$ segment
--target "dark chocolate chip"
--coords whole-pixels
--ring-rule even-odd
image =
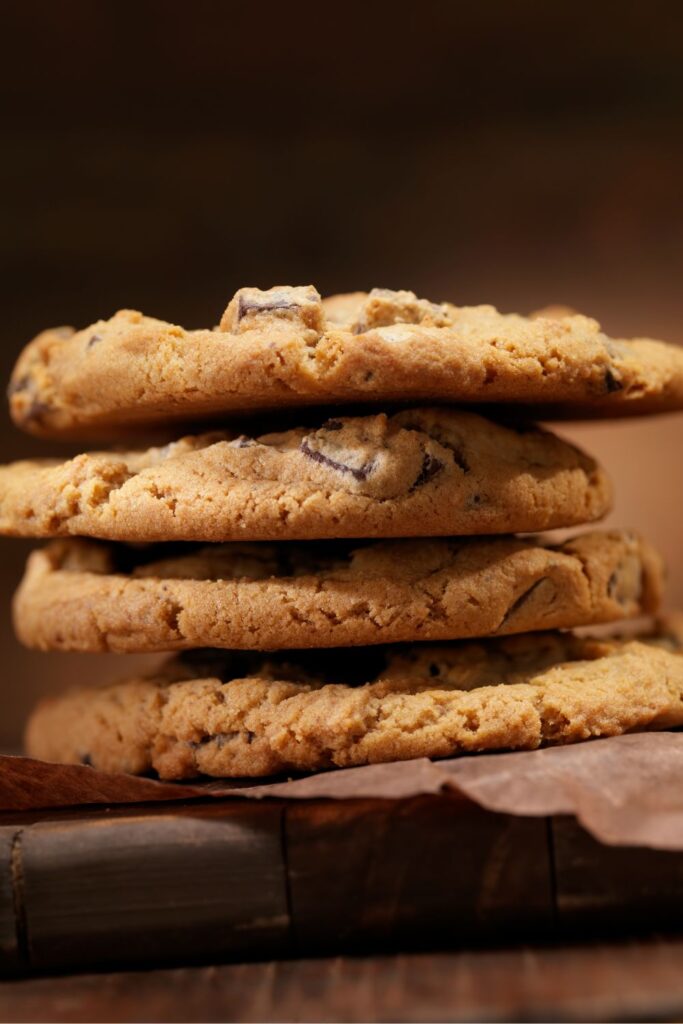
[[[435,677],[440,675],[440,669],[438,665],[434,663],[429,665],[429,673],[431,677]]]
[[[421,470],[411,488],[413,491],[424,485],[432,479],[443,470],[444,466],[443,462],[429,453],[424,453]]]
[[[333,469],[339,472],[351,474],[357,481],[363,481],[367,479],[374,467],[374,460],[365,464],[358,469],[332,459],[320,452],[310,448],[305,438],[300,445],[300,451],[306,456],[314,461]]]
[[[25,421],[40,421],[45,414],[51,412],[51,406],[48,404],[38,399],[33,399],[30,404],[23,417]]]
[[[13,395],[27,390],[30,386],[31,381],[29,376],[26,375],[14,381],[11,381],[7,389],[7,395],[10,399]]]
[[[80,755],[80,763],[85,766],[93,767],[93,764],[91,756],[88,752],[84,754]]]
[[[498,630],[502,629],[513,615],[517,613],[531,598],[533,594],[548,578],[542,577],[535,581],[531,586],[518,597],[508,609],[503,619],[498,628]]]
[[[622,383],[610,368],[606,368],[604,375],[604,382],[607,393],[613,393],[622,390],[624,385]]]
[[[237,322],[241,321],[244,316],[252,312],[267,312],[279,310],[298,308],[300,303],[294,303],[284,299],[275,297],[262,299],[248,298],[241,295],[238,303]]]
[[[413,423],[404,423],[403,429],[416,431],[425,434],[435,440],[443,447],[451,451],[453,455],[453,459],[456,465],[465,473],[469,473],[471,468],[461,448],[446,439],[437,431],[429,431],[426,427]]]
[[[637,593],[629,592],[632,589],[627,586],[626,592],[620,592],[621,583],[622,583],[621,575],[624,571],[625,567],[621,564],[612,573],[608,581],[608,596],[622,605],[627,605],[630,600],[637,599],[640,595],[640,586],[637,587]]]
[[[88,350],[98,343],[102,341],[103,339],[102,335],[95,333],[89,337],[86,347],[86,350]]]
[[[470,472],[470,466],[461,449],[453,445],[443,441],[440,441],[441,444],[452,452],[455,464],[466,474]]]
[[[321,429],[329,431],[337,431],[343,429],[343,424],[340,420],[334,419],[328,419],[324,424],[323,422]]]

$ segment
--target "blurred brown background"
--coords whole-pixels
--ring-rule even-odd
[[[610,333],[683,340],[683,5],[676,3],[452,2],[390,3],[68,2],[2,4],[5,44],[2,64],[3,121],[0,356],[5,380],[21,345],[44,326],[71,323],[82,326],[125,305],[194,327],[215,324],[233,291],[242,284],[314,283],[324,292],[380,286],[410,288],[427,297],[524,311],[558,301],[596,316]],[[670,601],[683,605],[681,527],[683,416],[623,424],[581,425],[566,430],[608,464],[619,490],[614,522],[641,528],[660,544],[671,564]],[[0,743],[16,743],[27,708],[36,695],[78,679],[120,674],[130,667],[123,659],[30,654],[19,649],[9,628],[9,602],[29,545],[2,540],[0,631],[3,661]],[[46,449],[13,431],[3,410],[0,457],[5,460]]]

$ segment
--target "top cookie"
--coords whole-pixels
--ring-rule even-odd
[[[235,293],[216,330],[190,330],[128,310],[75,333],[67,328],[45,331],[26,347],[15,368],[9,390],[11,415],[18,426],[44,436],[78,436],[140,425],[276,408],[335,403],[425,400],[476,403],[525,403],[537,406],[545,417],[598,417],[683,409],[683,350],[651,340],[613,341],[602,333],[597,321],[561,310],[530,317],[500,314],[492,306],[460,307],[418,299],[412,292],[380,290],[322,299],[313,286],[266,289],[244,288]]]

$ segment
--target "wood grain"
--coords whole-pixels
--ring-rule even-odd
[[[588,928],[592,933],[631,930],[641,922],[647,922],[650,928],[679,928],[683,912],[683,855],[676,852],[603,845],[580,827],[573,818],[552,818],[558,925],[566,932],[586,933]]]
[[[0,827],[0,976],[5,972],[15,973],[22,968],[24,960],[20,946],[20,935],[23,923],[15,892],[20,880],[15,877],[16,869],[15,854],[20,837],[21,829],[17,826]]]
[[[399,801],[372,800],[337,802],[292,803],[286,809],[286,838],[294,939],[297,949],[323,951],[447,946],[520,928],[522,911],[526,936],[548,928],[553,918],[552,888],[544,819],[521,818],[489,813],[458,796],[442,796]]]
[[[666,941],[650,940],[632,943],[548,948],[530,947],[490,951],[288,961],[20,981],[0,985],[0,1021],[20,1023],[47,1020],[54,1022],[172,1022],[455,1021],[674,1021],[683,1019],[683,939]]]
[[[570,819],[527,818],[490,813],[454,794],[396,800],[220,802],[16,813],[4,815],[0,827],[0,973],[13,974],[215,962],[256,957],[368,953],[458,947],[613,931],[641,934],[656,926],[677,927],[683,908],[683,855],[638,849],[602,847]]]
[[[23,830],[21,844],[26,924],[31,966],[35,971],[122,963],[195,962],[256,952],[267,955],[285,951],[289,927],[286,888],[281,852],[281,809],[275,805],[248,807],[238,804],[181,808],[169,813],[151,811],[108,819],[106,814],[88,820],[44,821]]]

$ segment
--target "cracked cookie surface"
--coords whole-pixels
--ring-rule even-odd
[[[612,490],[604,471],[578,449],[547,432],[528,426],[505,426],[472,413],[440,408],[415,408],[395,414],[323,419],[315,426],[254,437],[218,432],[188,437],[164,447],[130,452],[93,452],[66,461],[32,460],[0,467],[0,532],[24,536],[83,535],[123,541],[197,540],[204,541],[455,535],[530,532],[594,521],[609,511]]]
[[[627,341],[608,339],[594,319],[553,309],[530,317],[500,313],[491,306],[464,307],[418,299],[412,292],[381,289],[322,299],[313,286],[265,289],[244,288],[236,293],[215,330],[189,330],[127,309],[77,332],[67,328],[44,331],[25,348],[15,367],[9,391],[11,415],[18,426],[44,436],[82,436],[90,432],[124,430],[132,426],[290,406],[358,402],[419,401],[541,404],[544,417],[623,415],[683,408],[683,352],[676,346],[645,339]]]
[[[366,651],[290,652],[280,657],[205,651],[171,659],[155,675],[97,689],[77,691],[43,701],[31,715],[26,736],[27,754],[48,761],[89,764],[101,770],[145,773],[154,770],[163,778],[259,776],[500,749],[528,749],[641,730],[683,725],[683,656],[639,640],[621,641],[580,638],[568,633],[547,633],[484,641],[397,648],[373,648]]]
[[[583,534],[560,545],[545,545],[531,538],[384,541],[366,543],[324,542],[301,544],[227,544],[207,547],[139,550],[81,540],[56,541],[30,554],[26,573],[14,599],[14,621],[18,636],[26,645],[55,650],[142,652],[212,647],[261,650],[366,645],[403,641],[451,639],[598,624],[654,612],[660,603],[663,570],[659,556],[647,543],[628,532],[610,531]]]

